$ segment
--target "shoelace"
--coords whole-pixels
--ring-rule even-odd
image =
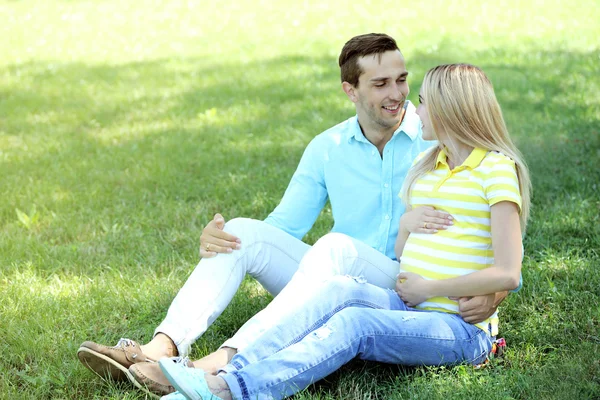
[[[130,346],[135,347],[135,343],[133,340],[125,338],[120,338],[117,344],[114,346],[115,348],[124,347]]]
[[[126,346],[136,347],[136,343],[132,340],[127,338],[120,338],[118,342],[113,348],[128,347]],[[188,362],[190,361],[188,357],[182,357],[178,356],[176,357],[171,357],[171,359],[174,363],[179,364],[183,364],[187,367]],[[137,357],[137,353],[136,353],[132,355],[132,359]],[[147,361],[151,362],[155,362],[154,361],[147,359]]]
[[[171,360],[176,364],[182,364],[187,367],[188,362],[190,361],[188,357],[182,357],[179,356],[175,357],[171,357]]]

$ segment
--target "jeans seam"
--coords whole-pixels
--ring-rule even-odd
[[[249,400],[251,394],[248,389],[247,384],[246,386],[244,379],[235,371],[231,372],[231,373],[237,381],[241,391],[242,399],[236,399],[239,400]]]
[[[262,244],[267,244],[273,247],[278,250],[290,259],[295,260],[295,258],[291,256],[291,254],[285,251],[280,247],[276,245],[266,241],[257,241],[247,247],[247,251],[248,250],[257,245]],[[225,281],[225,283],[229,282],[234,272],[238,267],[239,262],[245,257],[248,256],[248,252],[245,252],[242,256],[238,258],[235,262],[234,268],[232,268],[228,277]],[[188,339],[188,334],[191,330],[191,328],[184,330],[183,338],[180,343],[176,343],[177,346]],[[223,292],[226,285],[223,285],[222,289],[216,297],[218,298]],[[207,311],[207,307],[205,307],[201,315],[204,315]],[[194,320],[194,323],[202,318],[200,316]],[[248,273],[246,270],[246,274]],[[214,302],[214,300],[211,301]]]

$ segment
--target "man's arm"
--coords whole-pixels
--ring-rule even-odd
[[[325,157],[325,149],[318,136],[308,145],[280,203],[272,213],[267,217],[266,222],[300,239],[310,230],[327,200],[327,191],[324,181],[323,169]],[[223,231],[225,220],[222,215],[217,213],[203,230],[200,240],[200,256],[204,258],[214,257],[219,253],[228,253],[241,248],[242,244],[239,238]]]
[[[507,297],[509,292],[505,291],[492,294],[480,296],[466,297],[462,297],[458,299],[459,313],[465,322],[473,324],[484,321],[492,315],[494,314],[497,308],[503,300]]]
[[[324,166],[326,158],[326,147],[325,138],[317,136],[307,147],[279,205],[274,210],[264,221],[278,228],[297,238],[301,239],[310,230],[324,206],[328,197],[324,174]]]

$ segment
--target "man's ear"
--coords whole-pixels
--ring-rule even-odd
[[[342,84],[342,88],[350,100],[354,103],[358,102],[358,98],[356,92],[356,88],[348,82],[344,81]]]

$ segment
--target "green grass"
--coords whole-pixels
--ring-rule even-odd
[[[241,1],[226,3],[148,0],[138,1],[0,1],[0,149],[0,398],[115,398],[142,399],[144,395],[128,386],[99,380],[80,365],[74,354],[84,339],[113,344],[122,336],[147,340],[197,261],[199,234],[214,212],[262,219],[276,206],[307,143],[318,133],[353,114],[353,108],[340,89],[336,60],[343,43],[355,34],[382,30],[397,38],[409,65],[413,102],[426,69],[443,62],[470,62],[481,66],[492,78],[510,130],[529,161],[534,183],[534,209],[525,244],[524,289],[503,303],[501,333],[509,342],[508,355],[480,372],[467,368],[409,368],[355,362],[297,396],[301,399],[491,398],[502,399],[600,398],[600,45],[600,12],[595,1],[578,2],[540,1],[526,2],[431,1],[412,4],[393,2],[341,2]],[[249,278],[234,302],[192,350],[195,358],[209,353],[271,299]],[[326,210],[306,239],[311,244],[331,227],[331,214]]]

